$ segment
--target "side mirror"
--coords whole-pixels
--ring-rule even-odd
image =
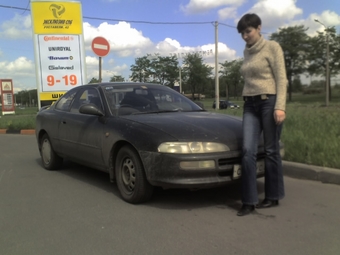
[[[100,116],[100,117],[105,115],[104,114],[96,105],[89,103],[91,104],[87,104],[83,105],[79,108],[79,112],[83,114],[93,115]]]

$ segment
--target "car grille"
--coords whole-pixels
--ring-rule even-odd
[[[218,165],[219,167],[223,167],[227,165],[241,164],[241,158],[225,158],[223,159],[219,159],[218,161]]]
[[[240,157],[236,157],[232,158],[224,158],[218,159],[218,166],[219,170],[220,170],[218,174],[221,176],[231,176],[233,173],[233,165],[242,163],[242,158]],[[261,153],[257,155],[257,160],[260,160],[265,158],[265,153]]]

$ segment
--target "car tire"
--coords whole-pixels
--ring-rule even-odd
[[[148,201],[151,197],[153,193],[154,188],[147,180],[143,166],[140,158],[137,152],[130,146],[123,146],[119,151],[117,155],[115,167],[116,183],[122,197],[125,201],[129,203],[136,204]]]
[[[46,134],[45,133],[42,137],[40,146],[41,150],[40,152],[43,166],[46,170],[56,170],[61,168],[63,162],[63,158],[62,158],[56,154],[52,146],[49,136]]]

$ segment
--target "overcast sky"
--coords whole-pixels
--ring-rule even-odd
[[[285,26],[303,25],[310,29],[306,32],[312,36],[318,31],[323,31],[324,27],[313,19],[318,19],[326,26],[335,26],[340,34],[340,5],[339,0],[198,0],[82,0],[84,37],[86,50],[87,82],[93,77],[98,78],[98,57],[91,51],[91,43],[94,37],[103,36],[110,42],[111,50],[109,54],[103,58],[103,81],[108,81],[112,75],[120,75],[128,79],[130,72],[130,66],[135,63],[135,58],[157,53],[163,56],[169,56],[173,53],[181,53],[197,51],[212,51],[213,53],[204,57],[206,63],[213,65],[214,61],[215,41],[215,33],[214,22],[219,21],[218,32],[219,50],[218,61],[222,62],[242,57],[243,53],[244,43],[235,27],[240,17],[244,14],[250,12],[257,13],[263,21],[262,30],[265,37]],[[13,79],[15,91],[36,88],[34,49],[32,36],[30,4],[30,0],[1,0],[0,7],[0,79]],[[172,22],[195,23],[200,24],[160,24]],[[18,7],[29,10],[23,10],[9,7]]]

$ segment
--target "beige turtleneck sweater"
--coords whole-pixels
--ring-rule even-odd
[[[246,47],[244,51],[244,60],[241,69],[241,73],[244,78],[245,82],[242,95],[245,96],[254,96],[264,94],[277,94],[275,109],[284,110],[285,112],[287,87],[287,81],[285,65],[283,52],[281,47],[276,41],[268,41],[261,37],[252,47],[248,48]]]

